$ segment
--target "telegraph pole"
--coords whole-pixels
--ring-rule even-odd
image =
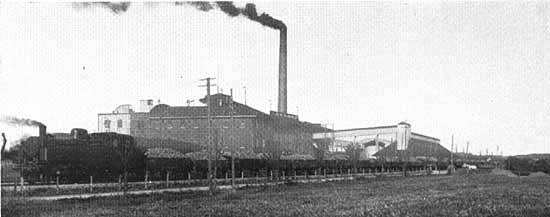
[[[230,110],[231,108],[230,115],[230,131],[231,159],[231,183],[233,190],[235,187],[235,159],[234,161],[235,156],[234,153],[236,144],[233,136],[235,132],[234,131],[234,111],[233,96],[233,92],[231,88],[230,90],[230,96],[231,94],[230,101]]]
[[[207,109],[208,131],[208,169],[207,180],[209,185],[210,193],[212,195],[214,188],[215,190],[215,186],[212,180],[213,175],[212,172],[212,151],[213,147],[212,142],[212,122],[211,113],[210,88],[211,86],[215,86],[215,84],[211,84],[211,80],[212,80],[216,79],[214,78],[206,77],[208,78],[200,79],[200,81],[206,81],[206,85],[201,85],[198,87],[206,87],[207,91],[207,97],[206,95],[207,105]]]
[[[244,104],[247,105],[246,94],[246,86],[243,86],[244,92]]]
[[[454,165],[454,158],[453,154],[454,140],[454,134],[452,135],[451,148],[451,165],[455,166]]]

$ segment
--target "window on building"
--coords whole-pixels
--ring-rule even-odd
[[[104,128],[109,129],[111,124],[111,121],[109,120],[105,120],[104,123]]]
[[[121,119],[120,118],[117,122],[117,128],[122,128],[123,127],[123,123]]]

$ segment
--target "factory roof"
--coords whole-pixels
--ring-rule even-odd
[[[397,126],[395,125],[391,125],[387,126],[380,126],[374,127],[358,128],[344,129],[338,130],[334,130],[334,132],[343,132],[350,131],[363,130],[380,129],[390,128],[394,128]]]
[[[426,138],[435,140],[440,141],[440,139],[433,137],[428,136],[421,134],[413,132],[411,132],[411,134],[417,136]]]
[[[154,107],[150,112],[150,117],[206,117],[208,109],[207,106],[169,106],[165,104],[161,104]],[[230,101],[231,96],[226,95],[222,94],[215,94],[211,96],[211,116],[227,116],[231,115],[232,110],[230,106]],[[233,114],[236,116],[250,116],[267,115],[267,114],[247,106],[234,101],[233,104]],[[200,101],[206,104],[206,97],[200,100]]]
[[[448,157],[450,156],[451,152],[444,147],[437,143],[412,138],[409,140],[409,144],[406,150],[396,150],[396,142],[394,142],[383,149],[374,154],[375,156],[380,157],[391,157],[400,156],[399,153],[405,153],[409,156],[413,157],[418,156],[425,156],[441,158]]]

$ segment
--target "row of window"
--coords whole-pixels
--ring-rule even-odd
[[[104,126],[106,129],[110,129],[111,127],[111,120],[105,120],[104,122]],[[118,121],[117,119],[117,128],[122,128],[123,126],[123,122],[120,118]]]
[[[199,126],[202,128],[207,126],[209,121],[205,120],[198,121],[196,120],[154,120],[150,122],[152,123],[153,128],[157,128],[161,126],[166,126],[176,128],[183,128],[181,127],[191,126],[191,128],[195,126]],[[221,125],[226,126],[231,126],[232,124],[230,120],[218,120],[211,122],[214,123],[212,124],[217,126]],[[242,127],[246,126],[246,121],[234,121],[233,125]]]
[[[156,130],[165,129],[178,129],[176,128],[185,129],[187,128],[192,129],[206,128],[206,123],[199,123],[188,121],[182,122],[184,121],[173,121],[169,122],[153,121],[152,124],[152,129],[158,129]],[[138,120],[136,123],[136,129],[144,129],[145,125],[144,121]],[[104,120],[104,129],[110,129],[112,124],[111,120]],[[246,128],[246,122],[241,122],[234,125],[235,128]],[[123,120],[119,119],[116,125],[117,128],[123,128]],[[223,124],[222,128],[227,129],[232,126],[227,123],[221,123]],[[219,123],[214,123],[213,126],[219,126]]]

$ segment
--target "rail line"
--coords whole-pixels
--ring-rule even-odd
[[[354,180],[358,178],[394,177],[404,176],[402,171],[396,171],[398,172],[378,173],[361,173],[349,174],[337,177],[327,177],[323,175],[313,175],[307,176],[303,175],[299,176],[292,176],[288,179],[284,180],[270,180],[270,177],[248,177],[243,179],[239,179],[241,183],[236,184],[235,183],[235,188],[266,186],[270,186],[279,185],[291,182],[300,183],[310,183],[327,182],[349,180]],[[124,191],[116,191],[112,192],[84,193],[76,194],[41,196],[19,197],[19,199],[28,200],[32,200],[51,201],[67,199],[84,199],[98,197],[107,197],[120,196],[124,195]],[[135,190],[127,191],[126,195],[142,195],[164,193],[176,193],[185,192],[206,191],[210,190],[208,186],[191,186],[189,187],[165,188],[155,189]],[[226,184],[224,179],[221,185],[217,185],[216,189],[225,190],[232,189],[231,184]],[[87,188],[90,186],[86,184],[75,184],[71,185],[63,185],[64,188]],[[418,176],[427,175],[424,171],[407,172],[408,176]],[[54,185],[42,185],[40,186],[26,186],[34,189],[47,188],[54,188],[58,187]],[[119,185],[118,183],[102,183],[97,185],[94,187],[104,186],[115,187]],[[439,175],[448,174],[443,170],[441,171],[432,171],[431,175]],[[195,180],[174,180],[173,183],[186,183]],[[166,182],[158,181],[146,183],[149,184],[163,184]],[[145,183],[135,182],[131,184],[144,185]],[[243,181],[254,181],[250,183],[242,183]],[[28,191],[30,189],[24,189]],[[4,192],[4,187],[2,189]]]

